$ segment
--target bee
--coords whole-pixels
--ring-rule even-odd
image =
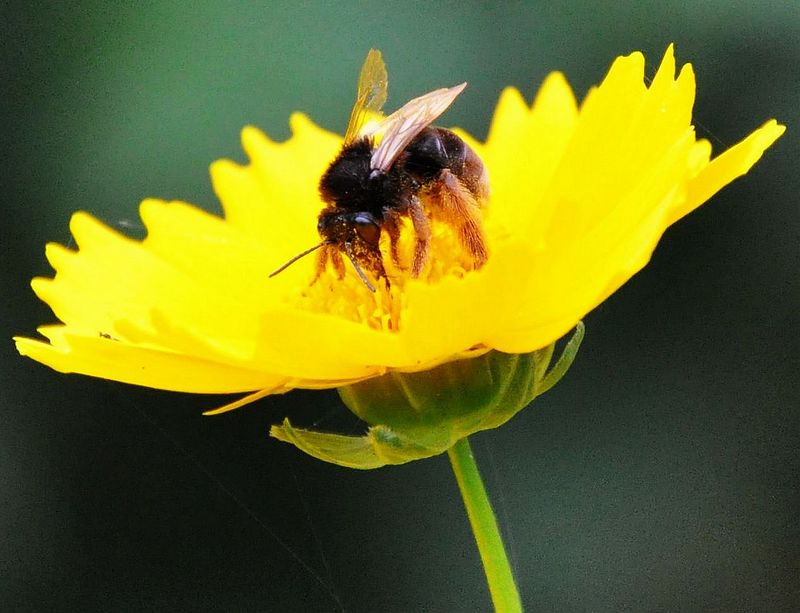
[[[360,73],[355,104],[351,113],[342,148],[320,179],[319,192],[326,206],[319,214],[317,228],[322,242],[297,255],[270,275],[274,276],[301,258],[318,250],[315,282],[330,263],[340,279],[344,277],[345,267],[342,255],[346,256],[365,285],[372,292],[377,291],[366,273],[389,284],[380,247],[382,233],[388,234],[392,261],[401,270],[398,244],[405,217],[410,219],[415,239],[410,276],[419,277],[429,257],[432,219],[440,220],[454,229],[462,246],[470,256],[476,270],[485,263],[488,255],[480,211],[489,195],[488,174],[480,158],[466,143],[450,130],[430,125],[448,108],[467,84],[432,91],[410,101],[380,122],[369,127],[368,120],[379,114],[387,97],[388,77],[381,53],[373,48],[367,56]]]

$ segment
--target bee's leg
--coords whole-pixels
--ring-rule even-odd
[[[437,217],[452,227],[457,229],[460,242],[472,257],[475,268],[480,268],[486,261],[488,257],[488,252],[484,236],[480,211],[480,204],[472,193],[450,170],[445,168],[439,175],[438,180],[434,182],[430,195],[437,202],[436,213]]]
[[[316,261],[316,270],[315,275],[311,283],[313,285],[326,270],[328,260],[330,260],[339,280],[343,279],[345,274],[345,267],[340,253],[336,246],[324,244],[318,251]]]
[[[340,251],[334,246],[328,246],[329,257],[335,271],[339,280],[343,279],[345,275],[345,265]]]
[[[427,260],[431,235],[430,225],[418,198],[414,195],[411,199],[408,209],[408,213],[411,219],[415,231],[416,239],[412,269],[412,277],[418,278]]]
[[[398,250],[399,239],[401,235],[402,221],[402,215],[395,209],[387,207],[383,211],[383,222],[382,229],[388,234],[390,241],[391,258],[395,265],[401,270],[404,268],[400,260]]]
[[[319,250],[316,255],[315,261],[316,259],[315,273],[310,285],[314,285],[318,280],[326,268],[328,257],[327,252],[327,246],[323,245]]]

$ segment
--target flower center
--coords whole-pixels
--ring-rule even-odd
[[[405,223],[397,246],[399,265],[393,260],[388,236],[384,232],[380,244],[383,262],[386,272],[386,279],[371,279],[376,291],[372,292],[363,282],[350,262],[345,258],[345,278],[339,279],[335,270],[329,265],[319,278],[302,292],[299,298],[298,307],[317,313],[325,313],[353,321],[363,323],[376,330],[397,331],[401,325],[401,315],[404,305],[404,290],[408,282],[436,283],[448,276],[462,277],[475,267],[470,254],[465,251],[452,227],[445,223],[432,219],[431,226],[432,233],[425,266],[417,279],[412,279],[411,270],[417,239],[410,222]]]

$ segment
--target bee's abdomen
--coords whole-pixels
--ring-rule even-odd
[[[482,161],[472,149],[452,131],[437,127],[427,127],[408,146],[401,161],[405,170],[414,176],[424,186],[433,182],[441,175],[441,171],[446,169],[453,173],[474,196],[480,201],[485,199],[489,193],[488,175]]]

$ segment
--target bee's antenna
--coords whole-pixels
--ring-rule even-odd
[[[354,257],[352,252],[350,242],[344,243],[346,255],[348,257],[362,281],[371,292],[375,293],[376,291],[375,287],[369,281]]]
[[[312,247],[305,250],[292,258],[268,276],[271,278],[275,276],[297,261],[298,260],[315,251],[321,247],[329,243],[329,241],[323,241],[318,244]]]

